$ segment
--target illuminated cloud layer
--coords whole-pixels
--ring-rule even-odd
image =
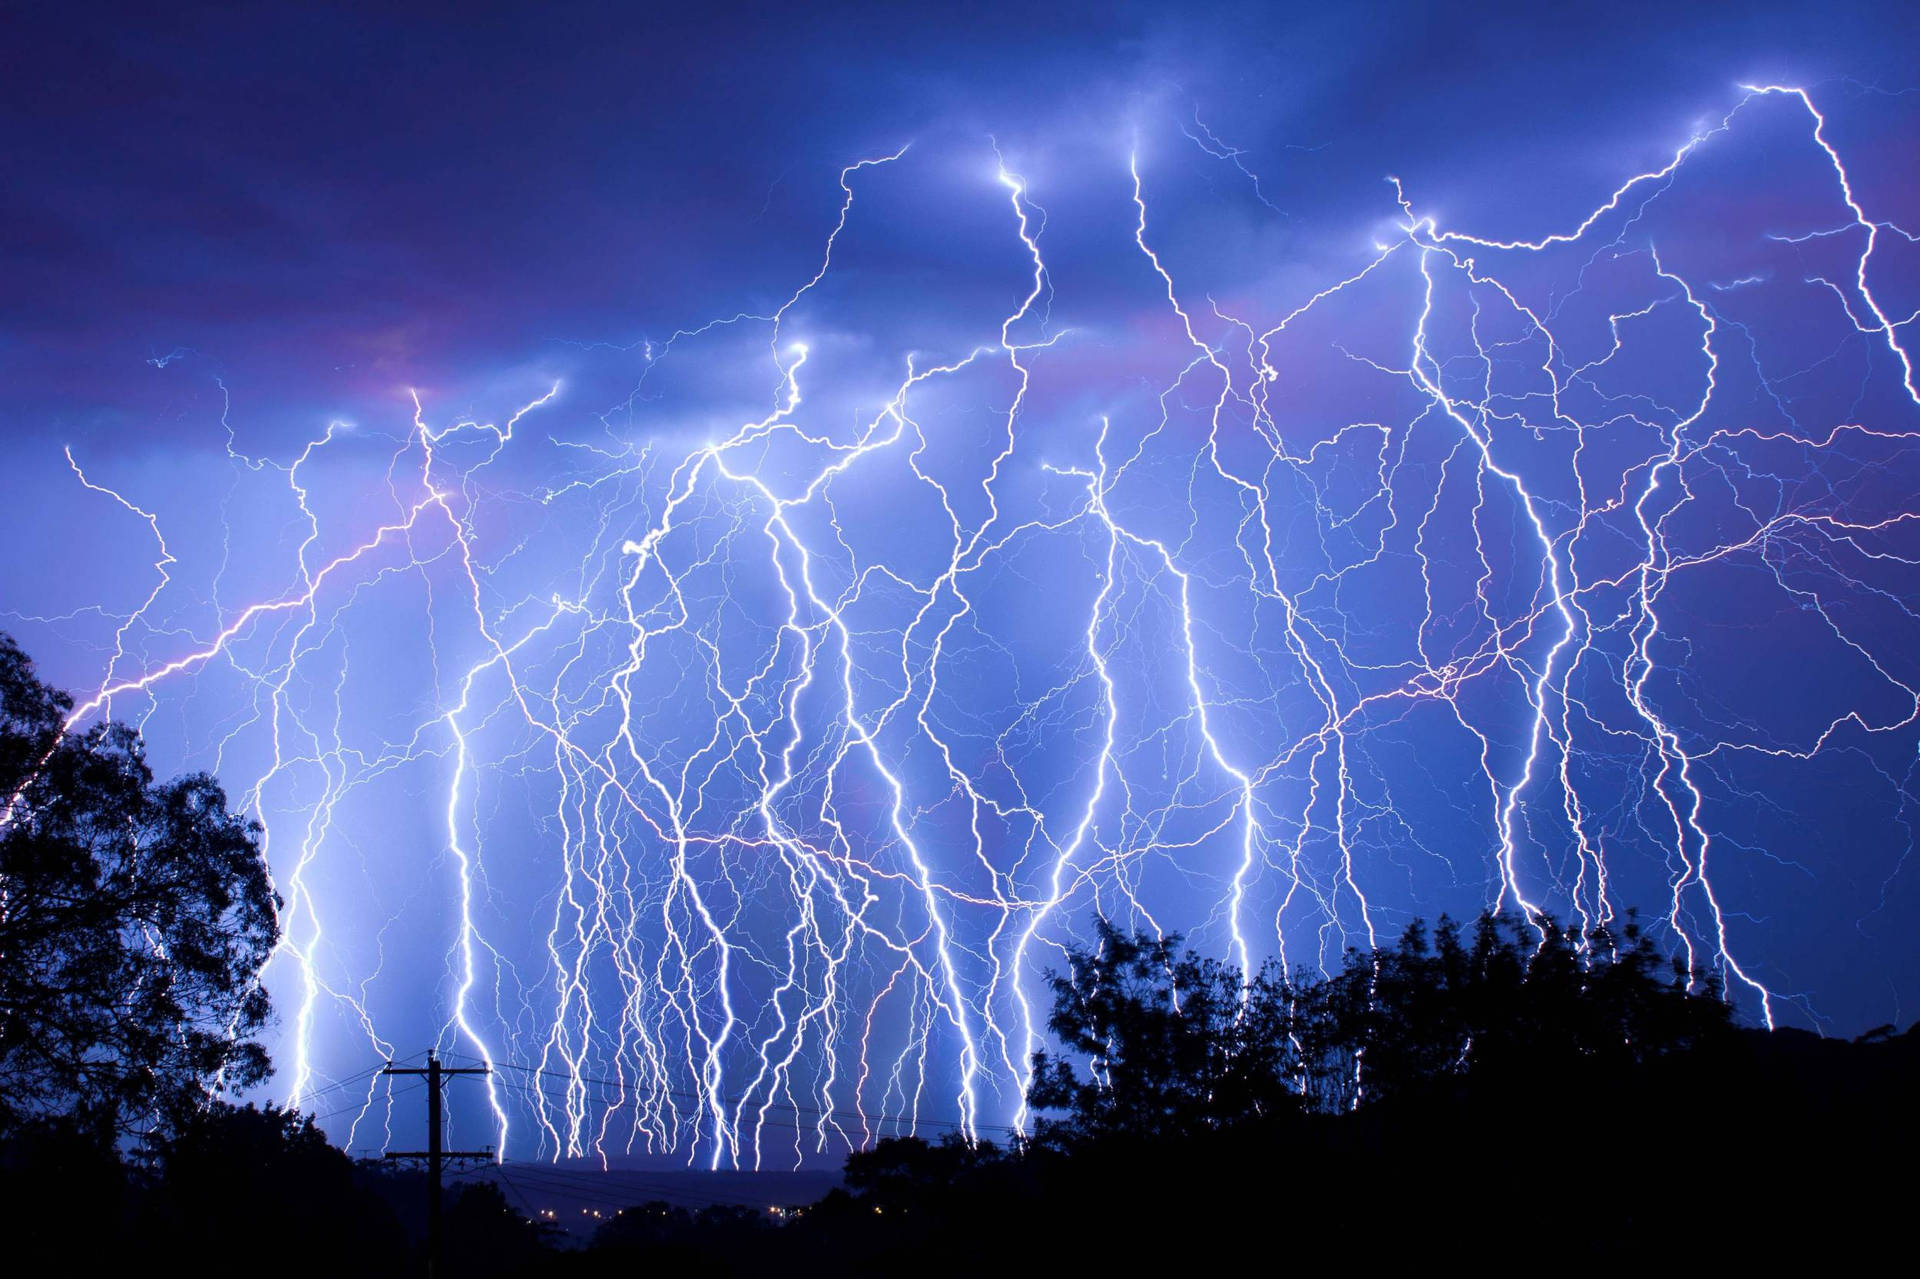
[[[10,629],[100,654],[75,719],[111,714],[142,724],[163,767],[210,767],[266,825],[288,938],[268,977],[282,1015],[279,1089],[359,1146],[411,1115],[367,1070],[429,1044],[500,1066],[462,1127],[523,1157],[671,1152],[700,1164],[792,1166],[907,1127],[998,1134],[1020,1123],[1027,1058],[1045,1037],[1042,974],[1098,911],[1241,962],[1321,969],[1423,917],[1515,905],[1597,922],[1638,906],[1672,951],[1721,979],[1747,1018],[1856,1031],[1893,1015],[1912,964],[1909,813],[1919,739],[1920,396],[1910,353],[1920,248],[1828,126],[1818,89],[1740,87],[1650,166],[1624,166],[1580,208],[1474,225],[1429,208],[1414,180],[1344,194],[1345,233],[1290,240],[1288,183],[1177,94],[1142,100],[1116,147],[1081,155],[948,132],[845,162],[807,265],[726,296],[685,328],[567,348],[261,446],[218,366],[194,350],[154,352],[145,371],[200,386],[184,455],[125,468],[108,448],[72,446],[48,519],[80,525],[87,576],[8,600]]]

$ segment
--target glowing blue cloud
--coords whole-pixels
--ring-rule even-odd
[[[1045,1041],[1041,973],[1097,911],[1234,958],[1324,968],[1419,916],[1511,905],[1604,922],[1631,904],[1659,910],[1664,938],[1758,1019],[1818,1019],[1823,1001],[1794,975],[1797,944],[1764,916],[1802,874],[1800,832],[1850,805],[1863,838],[1906,832],[1920,722],[1914,612],[1920,415],[1908,345],[1911,235],[1866,206],[1809,93],[1756,86],[1654,169],[1628,175],[1571,225],[1503,238],[1445,225],[1399,184],[1337,270],[1195,252],[1196,191],[1149,149],[1049,179],[1000,146],[892,148],[847,165],[816,270],[664,338],[578,353],[564,381],[530,368],[494,415],[414,397],[412,420],[322,430],[290,454],[244,452],[224,416],[225,509],[189,511],[196,561],[146,489],[75,449],[71,511],[142,521],[155,549],[143,595],[114,612],[103,676],[74,717],[129,716],[172,759],[214,767],[265,823],[288,935],[269,977],[286,1017],[280,1090],[361,1141],[394,1114],[367,1067],[424,1037],[489,1063],[490,1131],[502,1150],[563,1156],[667,1150],[710,1166],[800,1162],[915,1126],[991,1134],[1022,1124],[1029,1055]],[[1170,131],[1272,217],[1282,190],[1194,113]],[[1890,892],[1911,831],[1866,897]],[[1737,161],[1760,144],[1782,157],[1770,173]],[[582,390],[628,378],[611,407]]]

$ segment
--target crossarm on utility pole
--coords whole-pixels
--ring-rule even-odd
[[[418,1075],[426,1077],[428,1089],[428,1148],[424,1151],[386,1153],[388,1159],[424,1159],[428,1169],[427,1232],[428,1279],[437,1279],[441,1254],[441,1213],[443,1165],[447,1159],[495,1158],[492,1151],[445,1151],[442,1146],[444,1124],[442,1106],[443,1078],[452,1075],[487,1075],[490,1067],[445,1067],[431,1048],[424,1068],[397,1068],[390,1061],[382,1073],[386,1075]]]

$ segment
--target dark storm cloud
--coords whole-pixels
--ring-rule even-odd
[[[216,363],[256,408],[311,418],[402,384],[456,381],[506,361],[566,361],[566,342],[625,342],[778,300],[807,267],[838,196],[832,177],[841,164],[918,139],[998,137],[1011,154],[1054,167],[1036,186],[1076,169],[1117,168],[1134,133],[1165,152],[1186,144],[1168,124],[1195,110],[1269,174],[1281,207],[1338,220],[1391,213],[1380,179],[1392,168],[1432,207],[1494,227],[1572,213],[1612,176],[1677,139],[1677,121],[1724,108],[1730,80],[1749,74],[1877,76],[1913,22],[1860,9],[1689,16],[1670,6],[1613,6],[1582,14],[1445,6],[970,5],[947,16],[915,6],[659,6],[559,4],[519,8],[298,5],[110,8],[45,5],[16,10],[0,76],[8,141],[0,265],[0,372],[10,389],[0,428],[14,439],[140,411],[145,360],[185,347]]]

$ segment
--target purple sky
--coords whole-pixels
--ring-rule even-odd
[[[337,1081],[426,1043],[543,1071],[495,1094],[514,1153],[655,1147],[743,1163],[817,1158],[904,1121],[1014,1123],[1039,973],[1095,911],[1186,933],[1212,954],[1317,966],[1421,917],[1524,901],[1569,916],[1639,908],[1669,946],[1727,981],[1745,1014],[1847,1034],[1911,1015],[1920,973],[1912,866],[1920,466],[1909,319],[1920,305],[1915,18],[1846,4],[1689,16],[1670,4],[1544,16],[1537,7],[973,6],[958,26],[904,8],[664,11],[568,3],[479,15],[317,5],[103,17],[28,7],[1,65],[0,280],[0,618],[57,681],[143,725],[161,768],[210,768],[264,819],[291,940],[273,970],[280,1086],[373,1145],[383,1111]]]

